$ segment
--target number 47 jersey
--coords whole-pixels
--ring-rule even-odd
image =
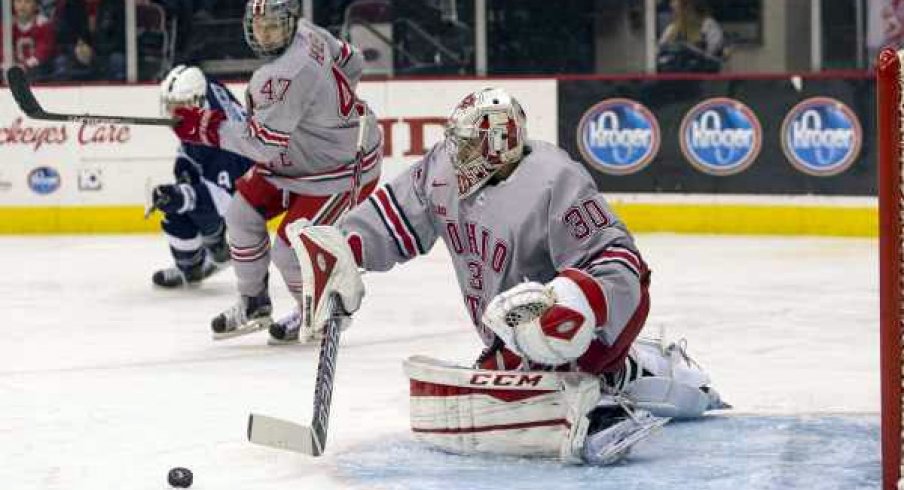
[[[489,345],[494,335],[479,322],[484,308],[498,294],[526,280],[546,283],[568,268],[577,268],[607,283],[606,295],[618,294],[619,301],[608,301],[608,322],[598,332],[603,342],[613,345],[640,302],[640,284],[646,282],[648,273],[628,230],[608,206],[587,170],[562,150],[548,143],[532,140],[527,142],[525,155],[511,175],[503,181],[485,186],[465,199],[459,199],[456,174],[444,141],[438,144],[423,158],[377,191],[338,224],[346,232],[360,235],[363,245],[363,267],[368,270],[385,270],[429,251],[438,238],[443,240],[449,252],[464,301],[483,340]]]
[[[284,53],[255,71],[247,88],[248,123],[244,124],[228,121],[220,127],[220,139],[222,148],[251,158],[257,162],[257,167],[274,186],[294,193],[310,195],[328,195],[349,191],[352,176],[359,123],[363,113],[369,120],[364,141],[365,155],[360,182],[367,182],[379,177],[379,151],[381,135],[373,113],[354,94],[363,66],[363,56],[350,45],[337,39],[325,30],[300,18],[294,39]]]

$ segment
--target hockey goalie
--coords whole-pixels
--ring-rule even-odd
[[[348,313],[358,310],[365,292],[359,269],[382,272],[425,253],[441,238],[448,250],[466,307],[486,347],[470,368],[423,357],[411,357],[404,363],[410,380],[412,429],[419,440],[447,451],[551,457],[591,464],[610,464],[624,458],[633,445],[673,418],[695,418],[708,410],[727,407],[712,388],[707,374],[687,356],[685,344],[637,339],[649,313],[650,271],[626,226],[610,208],[587,171],[555,145],[528,138],[524,112],[516,99],[502,89],[484,89],[468,95],[452,111],[443,139],[421,159],[332,226],[313,226],[304,220],[292,223],[287,233],[305,276],[302,328],[315,330],[327,319],[326,299],[337,294]]]

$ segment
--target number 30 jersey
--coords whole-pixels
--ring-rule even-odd
[[[257,170],[265,174],[272,184],[295,193],[311,195],[327,195],[349,191],[356,148],[359,119],[364,112],[369,120],[363,145],[368,155],[364,160],[361,179],[364,183],[379,177],[381,158],[373,155],[379,151],[381,135],[373,113],[355,96],[355,88],[360,78],[363,65],[363,56],[350,45],[333,37],[330,33],[300,18],[293,42],[282,55],[256,70],[247,88],[248,124],[226,121],[220,128],[221,148],[253,158],[257,163]]]
[[[526,280],[547,283],[568,267],[580,269],[604,284],[606,296],[618,296],[618,301],[608,298],[608,321],[596,331],[602,342],[612,345],[640,303],[640,283],[646,281],[648,272],[629,232],[608,205],[586,169],[553,144],[532,140],[527,142],[524,157],[511,175],[498,183],[487,185],[461,201],[458,196],[456,175],[445,142],[439,143],[421,160],[381,188],[339,222],[338,226],[346,232],[359,234],[363,243],[363,268],[382,271],[429,251],[438,239],[442,240],[449,252],[464,301],[483,340],[489,346],[494,335],[479,322],[484,308],[498,294]]]

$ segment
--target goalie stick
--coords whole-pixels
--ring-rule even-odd
[[[10,90],[20,110],[32,119],[71,122],[84,122],[90,124],[129,124],[142,125],[173,126],[175,120],[168,118],[158,118],[123,116],[112,116],[89,114],[74,114],[54,113],[45,111],[36,98],[32,91],[24,71],[21,67],[15,66],[7,70],[6,77]]]
[[[324,326],[323,337],[321,341],[314,393],[312,423],[307,426],[290,421],[260,414],[251,413],[248,420],[247,437],[250,442],[257,444],[301,453],[316,457],[322,455],[326,444],[329,418],[340,335],[344,323],[348,326],[351,318],[342,305],[338,295],[332,294],[329,298],[330,317]],[[357,202],[362,162],[365,154],[364,141],[367,125],[367,114],[365,105],[359,117],[356,153],[348,205],[343,213],[350,211]]]

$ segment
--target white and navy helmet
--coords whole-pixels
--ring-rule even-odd
[[[165,116],[171,116],[173,111],[177,107],[191,106],[198,107],[203,107],[206,103],[207,79],[201,70],[195,66],[178,65],[169,72],[160,84],[160,95],[161,113]]]
[[[260,57],[271,58],[281,55],[291,43],[296,30],[298,18],[302,15],[299,0],[249,0],[246,5],[243,24],[246,42],[253,51]]]
[[[502,168],[509,164],[519,161],[522,157],[526,138],[526,119],[524,111],[516,99],[503,90],[496,88],[487,88],[468,95],[456,106],[448,120],[445,129],[446,145],[457,174],[459,198],[465,198],[481,187]]]

